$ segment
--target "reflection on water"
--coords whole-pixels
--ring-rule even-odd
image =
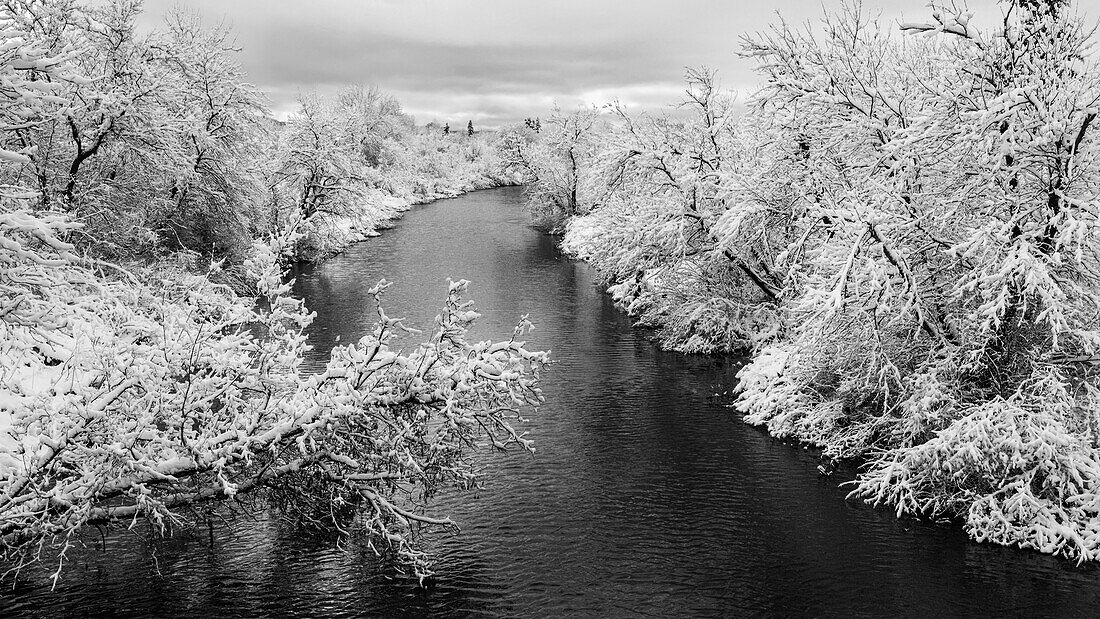
[[[485,458],[491,469],[485,488],[477,493],[442,497],[437,508],[460,523],[462,533],[429,538],[439,575],[425,587],[377,568],[369,551],[354,546],[342,551],[264,520],[239,526],[234,534],[219,526],[212,547],[205,533],[152,544],[121,534],[106,539],[106,550],[82,551],[54,594],[37,579],[0,598],[8,616],[48,606],[50,614],[105,612],[136,615],[289,616],[699,616],[758,614],[810,616],[979,615],[1095,615],[1100,574],[1095,568],[1077,568],[1045,555],[970,543],[959,529],[896,519],[888,513],[845,501],[837,475],[826,481],[815,476],[815,456],[742,424],[717,395],[731,388],[737,360],[685,356],[658,350],[602,295],[588,267],[561,258],[551,239],[527,227],[519,190],[499,188],[414,209],[393,229],[325,264],[298,272],[298,290],[319,315],[312,328],[314,368],[337,341],[348,342],[371,328],[376,314],[365,292],[383,277],[396,283],[383,298],[388,313],[427,330],[445,296],[447,277],[471,279],[470,293],[483,316],[471,336],[480,340],[508,337],[517,318],[528,312],[537,328],[528,339],[534,347],[554,350],[555,363],[543,378],[547,403],[526,425],[536,440],[537,454],[514,453]]]

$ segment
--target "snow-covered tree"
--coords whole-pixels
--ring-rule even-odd
[[[975,28],[968,13],[940,7],[929,24],[903,24],[905,32],[929,35],[899,39],[851,7],[825,20],[822,37],[782,25],[746,44],[768,82],[758,99],[761,111],[785,135],[806,144],[802,185],[813,202],[804,219],[825,234],[803,250],[798,276],[788,282],[790,336],[765,350],[742,373],[740,406],[750,422],[765,424],[776,434],[824,445],[828,456],[871,458],[852,494],[906,513],[962,515],[974,538],[1032,547],[1084,560],[1100,557],[1100,441],[1095,363],[1100,286],[1096,231],[1100,165],[1094,123],[1100,102],[1100,80],[1087,31],[1062,3],[1008,2],[1000,29],[988,34]]]
[[[62,209],[84,222],[82,247],[96,243],[96,253],[121,257],[153,254],[161,247],[188,249],[232,258],[239,265],[251,244],[252,235],[266,233],[265,226],[245,226],[244,222],[262,222],[253,206],[264,202],[263,184],[250,170],[264,166],[254,166],[261,98],[243,79],[227,29],[204,30],[196,20],[176,13],[164,31],[142,36],[134,34],[141,3],[123,0],[91,5],[70,0],[38,0],[0,4],[0,15],[23,33],[27,42],[58,54],[71,56],[72,71],[81,79],[61,79],[47,73],[33,73],[32,80],[51,89],[50,97],[38,100],[39,121],[17,131],[20,144],[31,151],[30,163],[4,170],[5,179],[37,190],[40,208]]]
[[[744,55],[756,59],[766,83],[738,120],[706,71],[690,72],[685,107],[694,115],[632,116],[621,111],[589,141],[598,144],[575,172],[585,190],[585,208],[565,224],[564,249],[593,263],[620,304],[659,330],[662,345],[686,351],[752,350],[754,357],[740,374],[738,405],[748,422],[766,425],[774,434],[820,445],[827,459],[852,459],[866,464],[851,494],[907,514],[962,516],[974,538],[1030,547],[1083,560],[1100,558],[1100,385],[1095,377],[1100,358],[1100,264],[1098,247],[1100,174],[1096,121],[1100,108],[1100,80],[1091,35],[1066,1],[1006,1],[995,31],[980,30],[970,14],[951,7],[935,7],[931,22],[882,27],[853,3],[827,15],[821,25],[797,29],[784,24],[745,40]]]
[[[542,399],[535,383],[547,354],[528,350],[518,338],[531,326],[523,318],[509,341],[468,343],[464,333],[478,313],[462,297],[467,283],[452,282],[432,333],[422,345],[402,354],[388,348],[391,335],[404,326],[379,308],[375,329],[355,343],[335,349],[324,372],[306,376],[300,368],[307,345],[304,330],[313,316],[293,297],[278,265],[296,243],[293,229],[254,246],[243,268],[260,296],[259,304],[215,282],[220,262],[197,274],[162,264],[115,265],[86,250],[102,246],[77,218],[98,192],[67,191],[69,179],[83,180],[87,161],[104,167],[115,162],[97,149],[71,177],[62,165],[60,200],[46,200],[32,170],[42,169],[41,135],[55,135],[72,114],[74,141],[57,156],[79,157],[88,135],[122,153],[130,134],[118,129],[135,116],[135,99],[125,97],[117,110],[106,95],[86,100],[80,118],[102,113],[104,125],[84,124],[67,108],[97,81],[84,75],[87,50],[68,28],[81,28],[107,35],[71,3],[8,2],[0,31],[0,152],[5,182],[0,188],[0,553],[14,570],[39,559],[58,557],[59,575],[68,549],[95,527],[128,528],[145,521],[157,532],[210,518],[215,503],[228,510],[270,506],[295,523],[347,535],[361,532],[379,552],[392,553],[421,576],[429,572],[428,560],[414,543],[421,527],[453,524],[425,510],[430,497],[444,487],[471,488],[479,478],[470,451],[531,446],[513,422]],[[219,89],[234,80],[196,80],[209,86],[214,105],[194,105],[204,128],[174,154],[184,156],[195,175],[156,185],[164,193],[218,191],[207,175],[220,175],[222,126],[236,122]],[[152,106],[142,118],[176,121],[194,130],[194,118],[162,115],[167,108]],[[389,284],[381,282],[372,290],[377,301]],[[54,32],[58,40],[43,45],[43,32]],[[108,197],[113,187],[109,176],[100,185]],[[58,22],[61,30],[34,30]]]
[[[307,222],[317,216],[345,214],[363,193],[366,180],[360,173],[356,158],[359,147],[352,122],[340,107],[315,94],[304,94],[299,99],[299,110],[290,118],[286,135],[286,155],[276,181],[286,184],[294,196],[298,218]]]
[[[31,79],[51,89],[49,97],[39,99],[39,120],[18,131],[20,143],[32,151],[31,159],[12,180],[37,188],[41,205],[77,211],[89,196],[103,193],[102,179],[109,173],[100,162],[113,142],[138,123],[142,104],[155,96],[156,78],[143,62],[131,36],[132,18],[136,10],[133,4],[118,2],[92,9],[70,0],[35,0],[28,2],[5,2],[0,8],[4,20],[19,30],[28,45],[38,45],[52,54],[70,56],[74,71],[87,78],[58,80],[48,72],[32,72]]]
[[[235,264],[241,261],[249,248],[251,239],[266,234],[272,223],[265,220],[260,209],[265,193],[264,187],[265,159],[272,160],[272,154],[261,150],[265,108],[263,95],[246,82],[231,31],[223,25],[206,29],[195,15],[176,10],[167,17],[166,30],[149,41],[151,61],[173,78],[160,93],[165,121],[162,126],[173,138],[169,168],[156,172],[170,181],[165,225],[175,241],[184,247],[230,257]]]
[[[762,184],[775,174],[765,137],[750,124],[735,122],[731,112],[732,96],[721,91],[712,72],[703,69],[688,71],[686,97],[677,116],[644,114],[634,117],[617,105],[611,127],[599,137],[603,147],[586,173],[595,177],[593,211],[567,223],[563,249],[593,263],[611,286],[613,296],[644,323],[659,327],[663,345],[692,353],[748,349],[774,335],[779,322],[775,309],[782,279],[774,270],[775,235],[784,233],[776,224],[787,205],[783,199],[762,200]]]
[[[311,92],[299,98],[299,109],[278,132],[279,145],[270,188],[278,229],[300,221],[304,224],[298,255],[307,258],[329,255],[365,235],[369,235],[412,204],[511,182],[495,149],[487,147],[492,137],[484,134],[443,137],[431,129],[419,130],[412,118],[403,113],[397,100],[376,88],[348,86],[331,99]]]
[[[362,531],[379,550],[391,550],[422,575],[429,566],[413,543],[418,526],[452,524],[423,511],[431,494],[444,487],[472,488],[478,475],[467,453],[481,446],[504,449],[513,444],[530,445],[512,425],[523,407],[540,402],[535,380],[546,354],[527,350],[518,338],[502,342],[467,343],[463,333],[478,314],[460,297],[466,282],[453,283],[431,339],[407,354],[389,350],[389,337],[403,325],[379,309],[374,333],[334,351],[325,372],[303,377],[300,366],[307,346],[303,330],[312,318],[281,277],[277,255],[293,245],[282,239],[258,247],[248,265],[267,310],[200,276],[184,276],[151,286],[141,282],[154,279],[113,267],[118,276],[103,277],[56,235],[75,226],[59,217],[41,218],[19,209],[0,217],[0,284],[8,294],[0,321],[0,549],[17,566],[40,558],[45,549],[75,544],[90,525],[129,526],[141,519],[157,530],[194,524],[214,501],[247,510],[254,495],[298,524],[346,534]],[[388,284],[373,289],[378,298]]]
[[[568,113],[556,108],[538,132],[527,127],[514,127],[503,135],[498,146],[506,172],[522,178],[526,185],[528,205],[537,224],[550,230],[555,230],[569,218],[585,212],[592,206],[586,192],[585,173],[593,164],[598,145],[594,138],[598,131],[600,113],[597,108],[588,108]]]

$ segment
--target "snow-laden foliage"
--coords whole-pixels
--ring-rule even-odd
[[[814,204],[805,212],[827,236],[806,248],[788,294],[789,334],[743,369],[739,406],[749,422],[764,424],[776,434],[823,445],[828,456],[870,458],[870,465],[855,483],[853,495],[895,507],[899,514],[963,515],[974,538],[1032,547],[1082,560],[1100,558],[1100,498],[1095,371],[1100,295],[1096,249],[1100,160],[1092,128],[1100,103],[1098,72],[1079,21],[1059,4],[1006,6],[1005,29],[987,35],[976,31],[968,14],[937,10],[933,24],[904,24],[906,32],[933,34],[899,39],[852,9],[826,20],[822,37],[781,27],[746,43],[747,53],[758,58],[768,83],[758,97],[759,113],[785,134],[806,141],[804,173]]]
[[[347,244],[370,236],[412,205],[475,190],[512,183],[489,137],[461,132],[444,134],[432,125],[419,129],[394,98],[374,88],[346,87],[331,100],[310,92],[299,97],[299,107],[279,134],[271,192],[272,210],[280,228],[303,222],[297,254],[306,258],[323,257],[341,251]]]
[[[261,294],[260,308],[200,275],[156,280],[122,271],[104,276],[56,236],[73,225],[62,219],[6,209],[0,214],[0,286],[5,292],[0,332],[0,547],[16,565],[38,557],[45,547],[72,544],[88,524],[132,526],[140,518],[157,527],[192,523],[204,503],[231,500],[259,490],[295,522],[342,532],[364,531],[379,549],[393,550],[423,575],[428,565],[411,540],[418,524],[451,524],[423,513],[425,502],[437,488],[473,486],[478,478],[468,453],[482,444],[498,448],[530,444],[512,425],[522,407],[540,402],[535,382],[546,353],[528,351],[516,337],[500,343],[467,343],[463,334],[478,314],[460,297],[467,283],[453,282],[431,338],[409,353],[389,350],[389,336],[403,325],[380,310],[374,331],[356,343],[337,348],[323,373],[301,377],[300,366],[307,346],[303,329],[312,319],[281,277],[276,257],[290,245],[285,239],[257,247],[247,267]],[[373,291],[378,298],[388,284],[382,281]],[[524,321],[514,332],[519,337],[530,326]]]
[[[952,7],[934,9],[929,23],[880,25],[849,4],[802,30],[783,24],[745,40],[744,57],[755,59],[765,83],[736,121],[705,70],[689,74],[687,107],[695,117],[631,117],[624,113],[594,140],[603,145],[579,174],[597,179],[590,204],[565,226],[564,249],[595,264],[619,303],[659,329],[662,345],[688,351],[750,350],[754,357],[740,373],[738,406],[749,423],[765,425],[774,435],[820,445],[826,457],[866,463],[851,495],[912,515],[960,516],[975,539],[1031,547],[1081,560],[1100,559],[1100,498],[1097,378],[1100,337],[1100,147],[1095,129],[1100,107],[1100,77],[1092,37],[1067,2],[1004,2],[995,30],[978,28],[978,19]]]
[[[287,124],[267,118],[266,97],[246,80],[232,31],[224,26],[209,28],[182,9],[174,10],[159,29],[144,34],[135,26],[142,9],[140,1],[16,0],[0,3],[0,18],[9,39],[18,38],[19,50],[40,50],[44,60],[65,64],[64,73],[20,65],[33,92],[34,120],[10,122],[7,150],[22,156],[3,158],[0,181],[34,190],[40,208],[62,210],[83,223],[79,244],[113,260],[147,259],[182,250],[223,259],[238,277],[254,241],[296,227],[303,235],[297,251],[302,258],[324,257],[366,237],[412,204],[510,182],[489,133],[447,135],[430,128],[419,128],[394,99],[374,88],[347,87],[331,101],[306,93]],[[19,99],[8,99],[4,105],[22,109]]]
[[[139,37],[134,26],[141,3],[123,0],[88,5],[70,0],[34,0],[0,3],[0,20],[18,34],[21,50],[44,50],[47,55],[64,59],[64,71],[29,69],[24,76],[39,95],[32,100],[34,116],[11,128],[10,139],[26,151],[27,159],[0,171],[2,181],[34,189],[39,208],[62,210],[84,223],[79,243],[105,256],[123,259],[183,247],[241,262],[251,244],[249,236],[265,225],[261,209],[263,188],[254,137],[258,135],[263,96],[245,82],[226,29],[204,31],[194,18],[174,14],[164,30]],[[4,105],[20,110],[23,102],[7,100]]]
[[[520,338],[531,326],[524,318],[507,342],[467,342],[464,334],[478,314],[463,297],[466,281],[452,282],[430,338],[406,353],[389,349],[390,336],[404,325],[380,309],[386,281],[373,288],[379,316],[373,331],[355,343],[334,349],[324,372],[306,376],[301,369],[311,315],[283,279],[280,264],[292,254],[299,238],[292,226],[247,250],[240,270],[260,299],[242,298],[218,281],[223,259],[194,274],[195,255],[182,252],[123,266],[104,260],[104,247],[124,245],[133,230],[123,228],[112,239],[97,236],[127,220],[130,201],[147,196],[150,214],[169,200],[193,222],[197,205],[217,203],[234,213],[232,191],[221,186],[237,177],[229,158],[247,153],[232,146],[237,124],[248,125],[248,90],[236,83],[232,65],[219,65],[216,49],[225,36],[195,31],[192,22],[177,22],[172,37],[191,41],[182,47],[194,56],[173,61],[188,82],[204,84],[209,101],[176,101],[179,107],[144,107],[146,99],[103,89],[114,78],[149,82],[157,64],[137,53],[166,53],[166,48],[127,39],[135,6],[119,1],[89,12],[72,1],[0,3],[0,157],[4,181],[0,186],[0,554],[12,569],[59,554],[58,576],[67,550],[93,527],[133,527],[145,522],[157,533],[210,518],[214,510],[271,508],[298,525],[344,535],[361,534],[381,553],[391,554],[423,577],[430,567],[415,538],[422,526],[454,526],[450,521],[425,511],[432,494],[447,487],[471,488],[480,477],[472,459],[475,449],[532,448],[514,424],[523,410],[541,402],[536,382],[548,355],[526,349]],[[175,176],[153,171],[166,138],[147,117],[191,126],[173,155],[186,162],[188,173]],[[81,77],[89,62],[98,61],[93,40],[100,36],[115,43],[106,60],[137,63],[121,73]],[[139,154],[128,140],[140,128],[150,155],[133,169],[122,164]],[[159,202],[136,189],[140,172],[152,193],[165,190]],[[92,206],[106,210],[94,224],[88,222]],[[67,125],[73,143],[60,145]]]
[[[601,127],[599,110],[595,108],[582,109],[569,113],[556,108],[545,123],[529,123],[506,130],[497,143],[504,170],[523,182],[526,188],[528,208],[534,225],[549,231],[558,233],[565,222],[591,208],[593,175],[586,173],[594,164],[594,157],[598,149],[596,138]]]
[[[694,70],[688,74],[688,98],[683,107],[693,114],[689,120],[647,115],[633,117],[620,107],[614,110],[616,118],[601,138],[604,146],[588,174],[595,178],[589,212],[568,222],[562,246],[569,253],[592,263],[611,286],[613,297],[644,324],[658,328],[660,340],[667,347],[688,352],[718,352],[751,349],[775,336],[780,324],[774,307],[780,283],[772,248],[791,203],[782,196],[763,195],[752,180],[767,174],[775,163],[765,154],[745,145],[759,145],[760,137],[749,126],[733,122],[731,98],[718,90],[712,73]]]
[[[1013,395],[958,408],[947,427],[923,442],[876,454],[858,484],[856,494],[870,501],[892,505],[898,514],[963,515],[967,530],[978,540],[1025,547],[1081,559],[1095,558],[1100,539],[1100,457],[1096,411],[1100,401],[1092,388],[1085,397],[1074,396],[1057,372],[1048,370],[1026,380]],[[1081,407],[1092,413],[1084,417]]]

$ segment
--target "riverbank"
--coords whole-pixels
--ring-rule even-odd
[[[296,259],[307,262],[318,262],[334,257],[347,249],[350,245],[379,235],[381,231],[391,227],[407,211],[415,206],[426,204],[439,200],[453,198],[475,191],[493,188],[522,185],[522,180],[503,172],[477,174],[472,178],[466,178],[457,183],[451,182],[418,182],[411,193],[395,193],[379,188],[373,188],[363,193],[361,206],[352,208],[357,212],[327,217],[318,221],[304,223],[302,232],[306,236],[297,244]]]
[[[481,315],[471,340],[506,338],[519,315],[528,314],[537,327],[524,337],[532,348],[553,349],[555,364],[543,375],[544,404],[522,424],[535,441],[536,453],[471,453],[476,463],[493,467],[474,494],[442,490],[433,497],[433,513],[451,517],[462,530],[426,535],[437,575],[424,584],[386,567],[362,539],[335,548],[328,538],[304,535],[275,516],[214,522],[212,544],[205,523],[194,533],[157,541],[121,532],[101,538],[93,529],[87,548],[74,548],[54,592],[48,577],[57,564],[45,564],[24,573],[17,588],[0,595],[7,616],[38,615],[43,606],[58,614],[172,614],[172,609],[219,617],[253,617],[279,612],[309,615],[322,607],[330,616],[469,616],[515,617],[648,615],[671,616],[936,616],[1089,615],[1100,590],[1094,571],[1070,569],[1052,557],[970,542],[958,529],[894,516],[849,500],[835,482],[814,475],[815,455],[739,422],[718,395],[733,383],[738,366],[732,358],[664,352],[610,301],[591,266],[562,256],[553,239],[529,227],[520,187],[483,191],[409,210],[392,230],[298,273],[293,293],[318,314],[308,330],[313,346],[301,366],[308,374],[325,370],[332,346],[356,340],[377,318],[369,291],[381,276],[395,282],[383,295],[388,315],[405,317],[409,326],[426,328],[434,321],[448,277],[471,279],[469,293]]]
[[[960,520],[971,539],[1036,550],[1080,562],[1100,560],[1100,331],[1094,317],[1100,298],[1100,215],[1087,207],[1100,191],[1100,152],[1094,126],[1097,85],[1072,68],[1092,44],[1070,11],[1041,5],[1003,18],[1051,47],[1028,48],[1023,57],[1068,80],[1068,87],[1018,101],[1008,92],[989,98],[979,74],[1040,91],[1038,75],[973,54],[980,44],[974,30],[951,42],[901,37],[846,11],[828,17],[837,27],[821,33],[794,32],[784,25],[745,41],[745,53],[758,61],[763,89],[743,114],[707,71],[690,71],[680,118],[615,111],[615,122],[547,122],[549,128],[582,126],[584,131],[561,131],[547,139],[558,156],[545,166],[570,185],[543,184],[543,206],[568,216],[562,248],[595,266],[614,299],[642,323],[655,328],[662,347],[687,352],[748,351],[752,360],[738,373],[736,406],[747,422],[765,427],[774,436],[821,447],[825,473],[839,460],[861,465],[849,496],[909,517]],[[881,66],[852,65],[850,58],[886,58]],[[925,68],[907,62],[915,48],[929,59]],[[1003,32],[987,35],[999,45],[1014,46]],[[974,107],[959,111],[960,96]],[[1072,33],[1054,43],[1053,33]]]
[[[602,234],[589,228],[591,219],[568,226],[563,245],[574,257],[588,261],[600,271],[608,296],[639,325],[655,329],[657,344],[669,350],[724,356],[750,355],[751,361],[737,374],[736,383],[722,386],[738,395],[734,407],[745,423],[762,427],[775,438],[814,448],[822,454],[816,472],[828,478],[840,463],[859,472],[845,484],[852,488],[847,497],[890,508],[897,516],[960,523],[971,539],[1059,555],[1080,562],[1097,558],[1100,525],[1095,498],[1100,482],[1100,459],[1093,428],[1074,408],[1052,409],[1052,403],[1066,401],[1066,386],[1054,375],[1035,377],[1031,393],[1018,393],[981,402],[965,402],[966,395],[950,385],[962,368],[941,365],[940,374],[903,376],[910,390],[890,405],[887,392],[877,391],[852,380],[863,372],[860,360],[844,361],[827,345],[808,354],[777,335],[788,329],[798,332],[798,316],[781,314],[765,299],[731,299],[722,288],[701,286],[685,293],[683,273],[700,273],[697,267],[651,268],[625,279],[613,279],[599,256],[610,246],[600,241]],[[603,234],[617,235],[622,228],[602,229]],[[801,474],[813,475],[812,465]]]

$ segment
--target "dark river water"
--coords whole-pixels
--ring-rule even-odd
[[[353,341],[373,324],[374,314],[366,290],[382,277],[395,282],[386,297],[387,311],[429,331],[450,277],[471,279],[470,295],[484,316],[472,335],[480,340],[506,338],[518,317],[527,312],[537,327],[528,340],[535,348],[552,349],[555,363],[544,375],[545,404],[527,423],[538,452],[485,457],[489,470],[483,491],[442,497],[436,511],[454,517],[463,531],[429,537],[438,575],[425,586],[378,565],[369,551],[355,544],[339,551],[326,541],[303,537],[266,518],[217,527],[212,545],[206,532],[156,542],[120,533],[76,554],[54,593],[37,570],[0,597],[0,616],[64,616],[97,615],[240,617],[261,616],[656,616],[1100,616],[1100,571],[1034,553],[969,542],[958,527],[908,520],[845,499],[844,474],[818,478],[815,453],[771,439],[726,408],[738,361],[661,352],[608,301],[587,266],[561,257],[552,239],[528,227],[519,188],[483,191],[413,209],[393,228],[318,267],[299,272],[297,288],[319,315],[313,326],[315,368],[336,340]]]

